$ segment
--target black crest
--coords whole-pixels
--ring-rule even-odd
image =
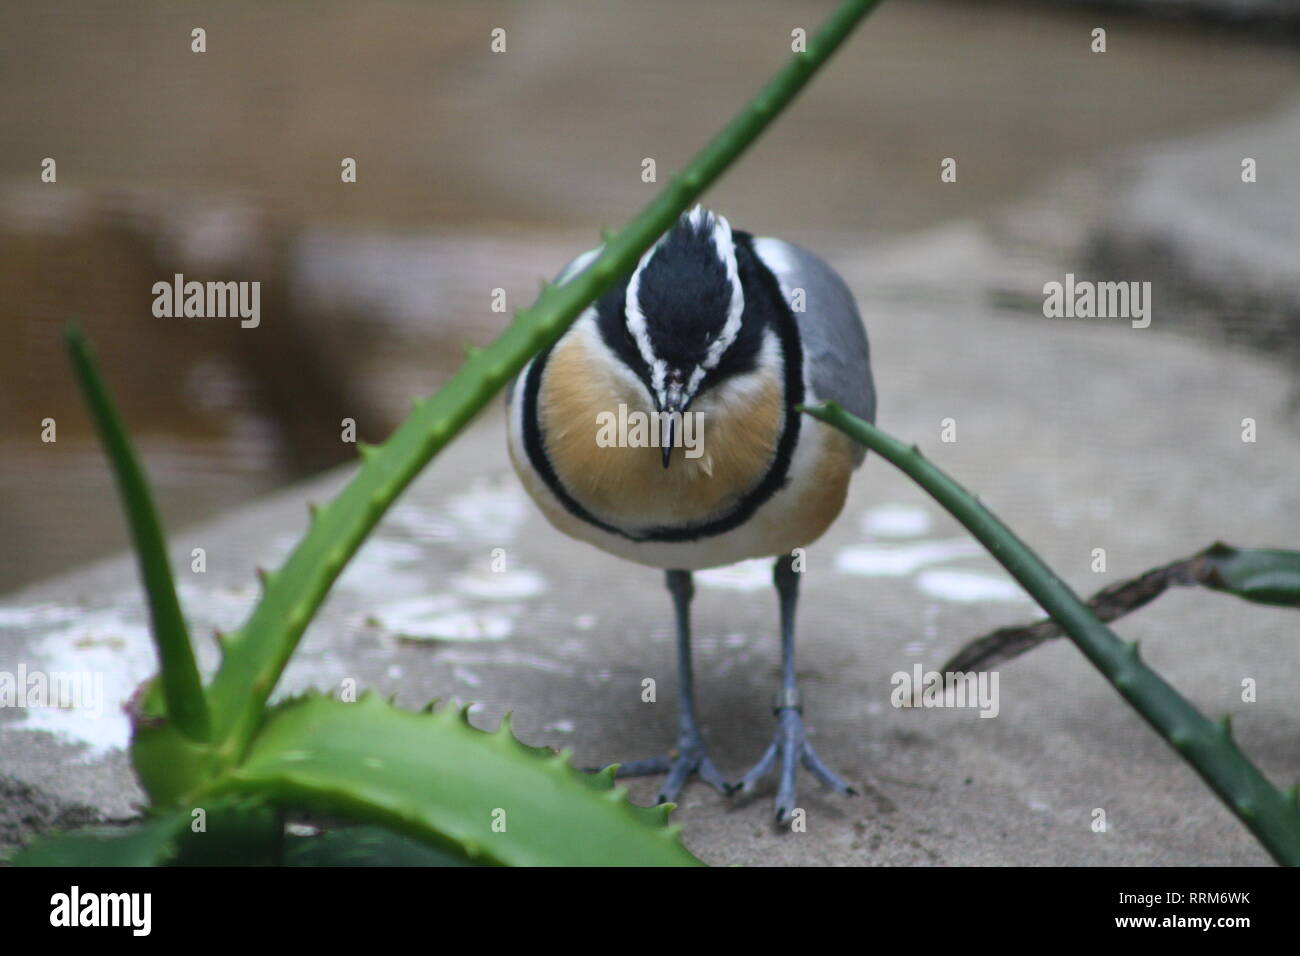
[[[714,237],[714,219],[708,215],[700,215],[697,224],[684,216],[669,232],[640,273],[637,297],[654,353],[674,365],[688,365],[697,360],[707,347],[724,329],[732,297],[732,284]]]

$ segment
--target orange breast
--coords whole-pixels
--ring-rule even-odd
[[[592,361],[584,334],[567,335],[551,353],[540,384],[539,409],[546,450],[555,472],[574,498],[597,517],[625,527],[643,527],[701,521],[723,514],[760,481],[771,464],[785,419],[781,384],[773,372],[757,372],[742,381],[702,394],[692,407],[701,456],[689,459],[682,448],[674,448],[670,468],[663,468],[661,448],[601,445],[602,412],[618,417],[621,404],[629,416],[635,412],[650,416],[654,410],[643,387],[619,376],[602,361]]]

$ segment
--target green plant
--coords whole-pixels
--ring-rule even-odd
[[[77,834],[53,838],[22,853],[17,862],[64,860],[83,864],[183,860],[224,839],[278,852],[283,838],[276,810],[307,807],[374,824],[462,857],[500,863],[601,863],[686,864],[695,862],[665,819],[671,808],[633,808],[608,772],[592,777],[573,770],[566,755],[525,747],[512,737],[506,724],[495,735],[477,731],[452,714],[406,712],[371,698],[347,705],[318,694],[272,707],[268,703],[298,641],[339,573],[387,509],[416,475],[535,353],[555,340],[583,309],[638,261],[641,255],[777,117],[879,0],[846,0],[812,39],[625,229],[605,236],[601,253],[589,267],[563,284],[548,286],[490,347],[474,351],[446,388],[416,404],[406,422],[381,446],[362,446],[359,472],[333,501],[313,511],[309,531],[280,569],[262,575],[263,595],[244,626],[222,639],[221,664],[209,685],[203,686],[170,575],[165,544],[141,470],[80,331],[68,330],[71,358],[122,491],[148,596],[161,673],[136,697],[131,754],[134,768],[151,801],[149,818],[130,832]],[[190,817],[204,809],[216,841],[188,838]],[[504,809],[504,830],[493,827]]]
[[[1031,595],[1112,685],[1203,779],[1282,865],[1300,865],[1300,810],[1297,787],[1279,792],[1236,746],[1227,717],[1216,724],[1208,720],[1139,658],[1138,644],[1121,641],[1030,548],[967,491],[923,457],[917,446],[908,446],[830,403],[804,411],[846,433],[900,469],[962,523]],[[1296,564],[1291,552],[1224,552],[1217,573],[1208,576],[1218,586],[1276,604],[1296,604]]]

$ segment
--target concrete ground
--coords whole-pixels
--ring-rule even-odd
[[[1108,17],[1114,46],[1102,61],[1086,51],[1093,9],[1026,21],[1017,5],[891,4],[710,199],[745,227],[782,232],[829,255],[856,291],[871,337],[884,429],[921,447],[1001,516],[1082,594],[1223,539],[1236,545],[1294,547],[1300,542],[1300,435],[1295,370],[1297,198],[1292,181],[1300,111],[1264,116],[1295,91],[1296,58],[1286,45],[1250,46],[1160,23]],[[28,120],[0,158],[0,177],[28,176],[31,156],[57,152],[75,187],[93,189],[199,181],[218,196],[217,223],[253,185],[282,179],[273,207],[304,223],[286,267],[333,351],[378,408],[399,407],[440,379],[427,337],[466,322],[485,336],[480,292],[501,282],[515,299],[587,242],[592,222],[618,222],[645,199],[624,185],[648,150],[674,166],[748,91],[791,24],[781,5],[712,6],[694,31],[675,26],[692,4],[596,15],[574,3],[561,20],[504,2],[361,15],[340,3],[313,10],[311,41],[300,43],[297,22],[242,3],[210,15],[213,35],[257,39],[200,62],[168,38],[188,34],[193,7],[68,32],[59,16],[39,19],[2,58],[17,78],[53,71],[33,112],[20,82],[0,90]],[[951,519],[883,461],[869,456],[838,524],[810,552],[801,610],[799,668],[814,745],[863,795],[840,799],[803,780],[806,833],[773,829],[771,791],[734,803],[692,784],[677,814],[691,848],[709,863],[792,865],[1264,865],[1268,854],[1066,641],[1000,666],[998,713],[891,706],[892,674],[936,667],[972,636],[1037,617],[1035,607]],[[573,749],[582,766],[652,755],[671,743],[676,708],[672,619],[659,572],[614,561],[551,530],[523,494],[507,462],[496,404],[411,487],[338,583],[288,671],[282,690],[336,687],[348,677],[416,707],[435,697],[478,701],[475,721],[490,728],[510,709],[524,741]],[[49,828],[130,816],[142,797],[128,768],[122,700],[155,669],[133,558],[125,554],[0,597],[0,670],[87,671],[104,676],[103,709],[0,709],[0,849]],[[1176,592],[1117,625],[1209,717],[1231,712],[1242,749],[1281,787],[1300,774],[1296,614],[1207,593]],[[722,770],[738,777],[765,748],[780,651],[768,567],[758,564],[697,575],[695,668],[705,735]],[[215,657],[210,631],[237,627],[256,598],[255,567],[275,567],[305,528],[307,501],[325,501],[349,475],[346,467],[172,534],[181,597],[208,668]],[[11,547],[35,566],[37,547],[62,534],[83,550],[112,533],[120,507],[89,448],[72,484],[25,468],[6,484]],[[1042,317],[1042,285],[1065,277],[1154,281],[1153,323]],[[53,334],[5,353],[23,373],[21,422],[74,402]],[[164,418],[183,404],[179,351],[124,356],[111,378]],[[9,292],[52,286],[106,303],[105,285],[40,272],[87,258],[82,247],[10,247]],[[219,458],[264,473],[254,441],[228,445],[182,469],[153,454],[165,512],[180,519]],[[357,128],[368,132],[364,185],[348,193],[314,172],[353,152]],[[461,62],[494,23],[509,25],[514,53],[495,71]],[[94,259],[125,297],[139,260]],[[936,157],[961,156],[961,185],[936,183]],[[1196,131],[1198,138],[1132,154],[1133,145]],[[106,313],[118,344],[148,337]],[[113,51],[137,49],[141,29],[155,54],[145,62]],[[1240,183],[1241,157],[1258,159],[1259,182]],[[160,193],[192,230],[208,221]],[[745,33],[718,53],[714,28]],[[658,681],[658,703],[640,702],[645,677]],[[557,131],[551,106],[577,102]],[[633,795],[651,801],[658,781],[641,780]],[[206,572],[190,571],[193,548],[206,550]],[[163,115],[172,136],[142,135]],[[1258,682],[1256,702],[1241,701],[1244,679]],[[302,48],[288,73],[279,54]],[[680,118],[663,105],[690,99]]]
[[[837,526],[810,550],[801,611],[799,671],[814,743],[824,758],[862,789],[858,799],[837,798],[804,779],[799,802],[809,816],[805,834],[774,830],[770,788],[750,801],[728,802],[698,783],[688,788],[677,815],[691,848],[710,864],[839,865],[1099,865],[1266,864],[1269,858],[1235,819],[1066,641],[1001,666],[999,713],[891,707],[891,674],[936,666],[972,635],[1035,617],[1035,607],[946,514],[881,459],[868,457]],[[835,259],[857,294],[871,335],[884,429],[921,447],[1000,515],[1082,594],[1219,540],[1247,546],[1295,546],[1300,539],[1300,435],[1289,407],[1289,369],[1257,354],[1169,333],[1158,307],[1147,330],[1121,320],[1045,319],[1007,289],[1032,290],[1076,267],[1054,251],[1014,256],[983,226],[957,224],[882,247],[842,251]],[[509,709],[524,741],[573,749],[581,765],[657,754],[671,742],[675,710],[671,616],[659,572],[615,561],[550,529],[524,496],[508,465],[496,405],[418,479],[338,583],[289,670],[284,688],[333,688],[348,677],[415,707],[434,697],[479,701],[475,721],[489,728]],[[11,595],[0,608],[0,669],[101,670],[110,702],[101,717],[75,711],[0,711],[1,840],[93,811],[120,818],[140,799],[124,758],[125,723],[114,707],[153,666],[133,564],[125,556]],[[1300,669],[1294,612],[1252,606],[1221,595],[1174,592],[1119,625],[1122,636],[1141,640],[1148,661],[1209,716],[1230,712],[1242,747],[1279,786],[1292,783],[1300,766]],[[778,667],[775,603],[765,565],[698,574],[696,668],[704,731],[723,772],[737,776],[757,758],[771,733],[770,702]],[[239,624],[255,596],[254,567],[275,565],[304,529],[307,502],[324,500],[348,476],[346,468],[173,536],[182,599],[197,635]],[[640,702],[643,678],[659,682],[658,704]],[[189,572],[192,548],[206,549],[206,573]],[[1258,702],[1241,702],[1242,679],[1258,681]],[[1257,442],[1242,442],[1242,419],[1255,419]],[[1092,572],[1094,548],[1106,549],[1107,572]],[[650,801],[657,782],[640,780],[633,795]],[[506,571],[489,570],[494,548],[506,551]],[[1092,830],[1095,809],[1105,810],[1107,832]],[[945,418],[955,427],[955,442],[940,441]]]

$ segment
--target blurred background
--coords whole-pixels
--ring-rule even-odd
[[[591,2],[188,3],[6,3],[0,21],[0,594],[125,546],[122,518],[59,343],[65,320],[86,325],[151,474],[168,526],[179,528],[353,456],[339,422],[354,417],[361,439],[382,440],[416,396],[433,392],[459,363],[464,345],[490,341],[509,317],[491,310],[493,288],[504,289],[510,311],[531,301],[538,282],[638,210],[659,186],[641,182],[642,159],[654,157],[662,183],[788,55],[792,28],[814,29],[833,3],[754,0]],[[1160,278],[1182,297],[1174,334],[1205,336],[1293,361],[1297,315],[1300,4],[1262,0],[1086,4],[887,0],[788,114],[708,197],[740,228],[802,242],[830,256],[964,220],[1000,234],[1008,258],[1037,243],[1071,244],[1116,278]],[[155,319],[151,286],[180,272],[189,280],[261,281],[261,326],[243,330],[236,319]],[[1221,168],[1225,191],[1239,182],[1239,157],[1262,153],[1259,189],[1218,212],[1213,189],[1178,190],[1180,170]],[[1041,276],[1001,290],[1002,307],[1041,319]],[[939,163],[958,158],[958,182],[940,183]],[[1093,28],[1107,29],[1105,55],[1091,52]],[[343,158],[357,160],[357,182],[340,181]],[[40,181],[44,158],[57,160],[57,182]],[[206,53],[191,52],[193,28],[206,30]],[[506,52],[490,52],[493,29],[505,29]],[[57,442],[40,440],[45,418],[57,421]],[[948,262],[922,263],[941,276]]]

